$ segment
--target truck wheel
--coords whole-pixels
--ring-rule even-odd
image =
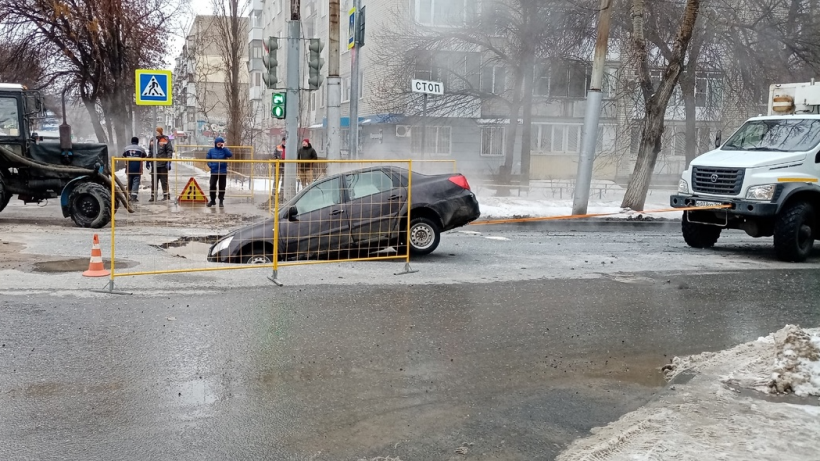
[[[682,220],[682,233],[685,241],[690,247],[697,248],[709,248],[713,247],[719,238],[722,228],[715,226],[690,222],[688,218],[688,212],[684,212]]]
[[[0,177],[0,212],[6,207],[10,200],[12,194],[9,194],[6,190],[2,174]]]
[[[410,230],[410,236],[409,240],[410,246],[410,254],[417,256],[423,256],[431,253],[436,249],[440,242],[440,233],[439,226],[434,222],[429,219],[422,217],[411,219]]]
[[[812,251],[814,243],[815,210],[808,202],[796,202],[789,205],[779,213],[776,218],[774,232],[774,244],[777,258],[784,261],[802,262],[806,260]]]
[[[110,222],[111,218],[111,199],[110,192],[103,186],[99,184],[91,182],[85,182],[76,186],[69,196],[69,214],[77,226],[87,228],[102,228]]]

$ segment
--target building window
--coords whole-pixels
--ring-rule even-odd
[[[320,89],[319,92],[320,109],[325,107],[325,102],[326,90],[324,89]]]
[[[415,5],[415,20],[420,24],[429,26],[456,27],[462,26],[476,19],[478,14],[477,7],[478,2],[475,0],[416,0]]]
[[[426,129],[425,146],[424,153],[430,155],[451,155],[451,127],[447,126],[428,126]],[[422,138],[421,133],[421,127],[413,129],[411,133],[412,148],[413,152],[419,154],[422,152],[421,145]]]
[[[310,109],[311,111],[315,111],[316,109],[316,94],[315,92],[311,92],[310,97]]]
[[[722,80],[719,73],[704,73],[696,73],[695,94],[695,103],[696,107],[709,107],[713,108],[718,107],[722,104]]]
[[[502,94],[506,88],[506,68],[502,66],[487,66],[482,69],[481,76],[481,92],[498,95]]]
[[[550,68],[549,96],[559,98],[577,98],[584,97],[587,89],[590,75],[588,66],[584,63],[572,62],[554,63]]]
[[[580,152],[581,144],[581,125],[557,124],[534,124],[532,133],[531,146],[533,153],[538,154],[576,154]]]
[[[351,84],[349,77],[342,77],[342,90],[341,101],[342,103],[349,102],[350,98]]]
[[[423,54],[416,58],[414,75],[415,79],[434,81],[442,82],[446,91],[451,92],[478,88],[480,83],[480,53],[450,52],[439,52],[432,54]]]
[[[504,127],[492,127],[486,126],[481,128],[481,156],[503,156],[504,152],[504,137],[505,131]]]

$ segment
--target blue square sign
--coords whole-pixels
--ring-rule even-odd
[[[172,105],[172,91],[171,87],[172,81],[172,75],[171,71],[163,70],[157,70],[137,69],[135,75],[136,105]]]

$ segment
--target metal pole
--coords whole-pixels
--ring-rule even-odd
[[[155,203],[159,201],[158,180],[157,166],[158,142],[155,132],[153,132],[152,154],[153,161],[152,176],[152,197]],[[157,106],[153,106],[152,117],[153,127],[156,132],[157,125]]]
[[[427,112],[428,94],[424,92],[423,97],[423,106],[421,136],[421,159],[425,158],[426,152],[426,130]]]
[[[286,154],[288,159],[297,159],[297,154],[299,147],[299,133],[300,91],[301,37],[301,28],[299,8],[300,8],[300,0],[291,0],[291,20],[288,24],[287,80],[286,107],[286,129],[287,133],[286,146]],[[286,201],[296,195],[296,163],[286,163],[283,194]]]
[[[594,55],[590,87],[587,98],[586,110],[582,135],[582,149],[579,158],[572,213],[577,216],[587,213],[595,152],[597,144],[597,134],[603,96],[602,89],[605,62],[607,51],[611,12],[611,0],[601,0],[597,40]]]
[[[350,52],[351,60],[351,80],[349,121],[350,131],[350,158],[359,159],[358,144],[358,113],[359,91],[359,72],[360,62],[358,36],[361,4],[361,0],[354,0],[355,16],[353,47]]]
[[[328,108],[326,113],[328,134],[327,155],[327,160],[336,160],[341,158],[341,132],[340,128],[341,108],[341,94],[340,61],[340,44],[339,40],[340,30],[340,0],[329,0],[329,55],[327,87],[327,96]]]

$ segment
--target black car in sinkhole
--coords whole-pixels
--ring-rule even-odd
[[[406,254],[408,241],[411,255],[426,255],[433,252],[440,243],[440,233],[469,224],[480,216],[479,204],[465,177],[458,173],[450,174],[428,175],[414,172],[396,166],[377,166],[348,171],[315,181],[282,206],[279,213],[278,257],[280,261],[348,258],[370,255],[392,248],[402,254]],[[241,228],[223,237],[210,247],[207,257],[209,262],[260,264],[272,263],[274,251],[274,219],[270,218],[262,222]],[[410,223],[408,240],[407,211],[408,197],[410,202]]]

